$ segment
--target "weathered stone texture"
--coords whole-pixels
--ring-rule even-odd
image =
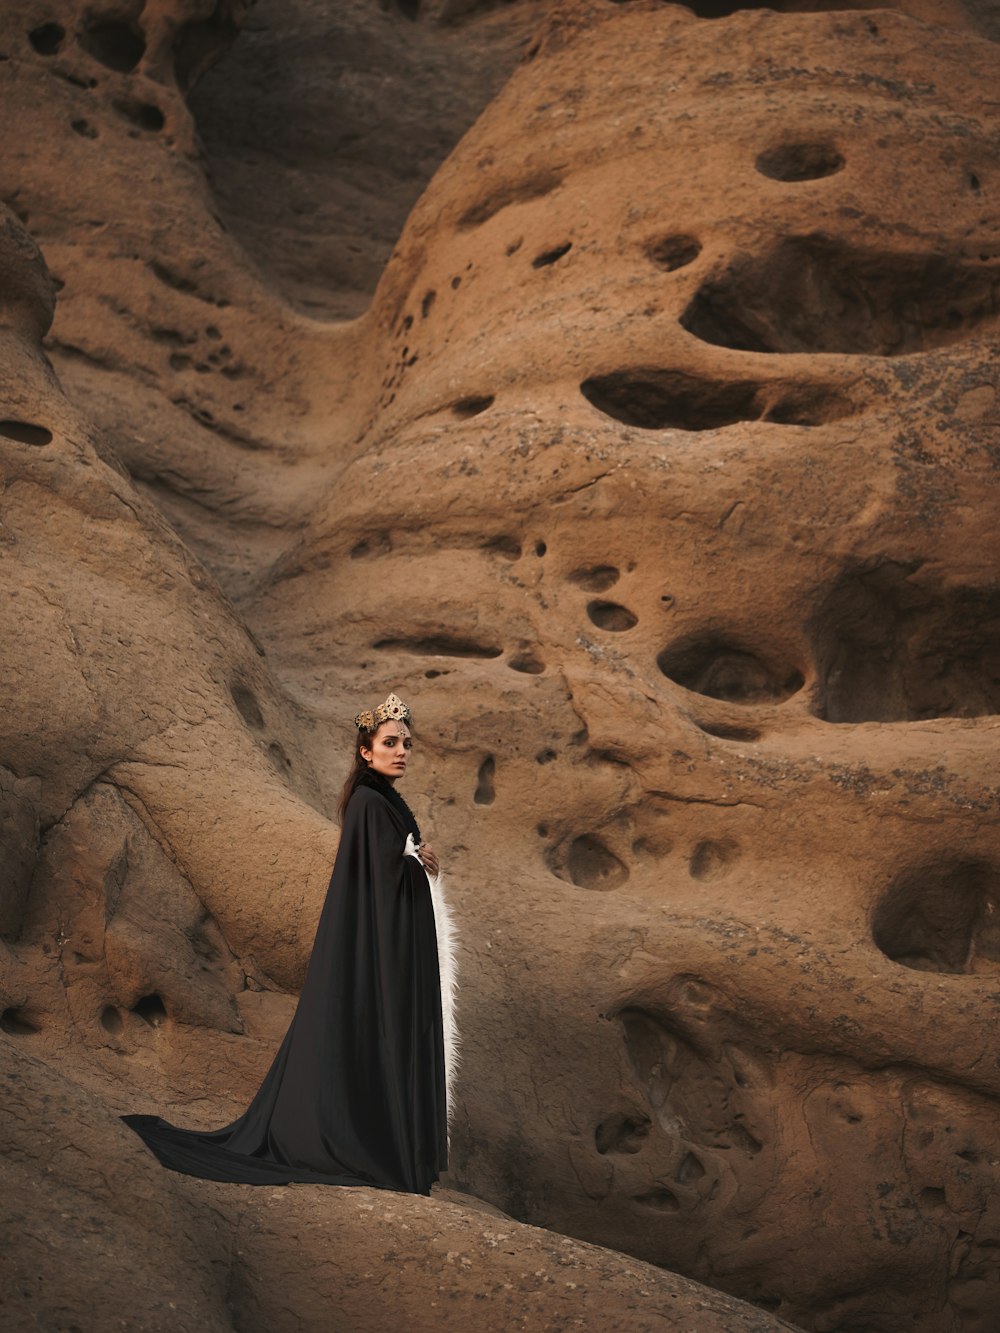
[[[174,1],[69,5],[13,0],[0,18],[0,196],[0,572],[6,607],[0,728],[0,967],[8,1279],[16,1327],[113,1327],[105,1308],[134,1328],[320,1328],[334,1299],[348,1327],[643,1328],[991,1333],[1000,1319],[996,1017],[1000,960],[996,742],[1000,712],[998,44],[989,5],[768,9],[589,0],[543,6],[371,5],[358,28],[426,72],[470,52],[445,116],[424,89],[414,100],[415,167],[381,147],[404,119],[397,106],[345,176],[353,139],[309,123],[312,106],[333,117],[351,88],[349,52],[324,69],[321,7],[307,0],[237,40],[248,6]],[[114,1116],[152,1108],[191,1124],[225,1124],[253,1092],[290,1017],[337,842],[333,815],[357,706],[396,688],[415,708],[419,746],[411,797],[443,858],[461,933],[463,1065],[450,1175],[430,1201],[359,1191],[233,1189],[165,1174]],[[307,317],[355,311],[381,265],[395,217],[492,89],[505,82],[414,204],[364,314],[337,324]],[[263,141],[283,159],[272,198],[234,110],[258,99]],[[268,104],[270,50],[301,59]],[[372,225],[349,219],[364,194]]]

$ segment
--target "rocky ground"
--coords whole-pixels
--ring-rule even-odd
[[[209,0],[9,0],[0,18],[0,308],[0,571],[7,600],[0,744],[0,1024],[3,1058],[4,1324],[14,1329],[321,1329],[335,1301],[344,1329],[470,1327],[992,1333],[1000,1319],[998,976],[1000,628],[998,513],[1000,250],[997,10],[988,5],[914,3],[905,10],[596,0],[502,4]],[[461,936],[461,1076],[450,1172],[429,1199],[362,1190],[228,1187],[164,1173],[116,1115],[137,1110],[208,1128],[243,1109],[289,1021],[337,843],[334,813],[356,713],[392,689],[413,706],[419,747],[406,793],[441,854]]]

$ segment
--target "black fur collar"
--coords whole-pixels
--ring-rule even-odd
[[[409,831],[413,834],[415,842],[419,845],[422,840],[417,822],[409,806],[396,789],[395,784],[369,768],[362,771],[355,780],[355,789],[359,786],[366,786],[378,792],[386,798],[402,817]]]

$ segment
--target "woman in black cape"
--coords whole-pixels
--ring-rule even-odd
[[[190,1175],[243,1184],[316,1183],[369,1186],[426,1195],[448,1163],[450,1097],[458,1058],[454,1020],[455,940],[433,850],[422,842],[415,818],[394,785],[405,773],[412,744],[410,710],[392,693],[380,707],[358,714],[354,763],[341,800],[342,835],[305,980],[291,1025],[257,1094],[242,1116],[224,1129],[202,1132],[177,1128],[152,1115],[122,1116],[166,1167]]]

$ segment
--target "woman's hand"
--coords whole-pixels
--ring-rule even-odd
[[[418,848],[418,854],[421,861],[427,871],[432,877],[436,878],[439,873],[439,864],[437,855],[429,845],[425,843],[421,843]]]

